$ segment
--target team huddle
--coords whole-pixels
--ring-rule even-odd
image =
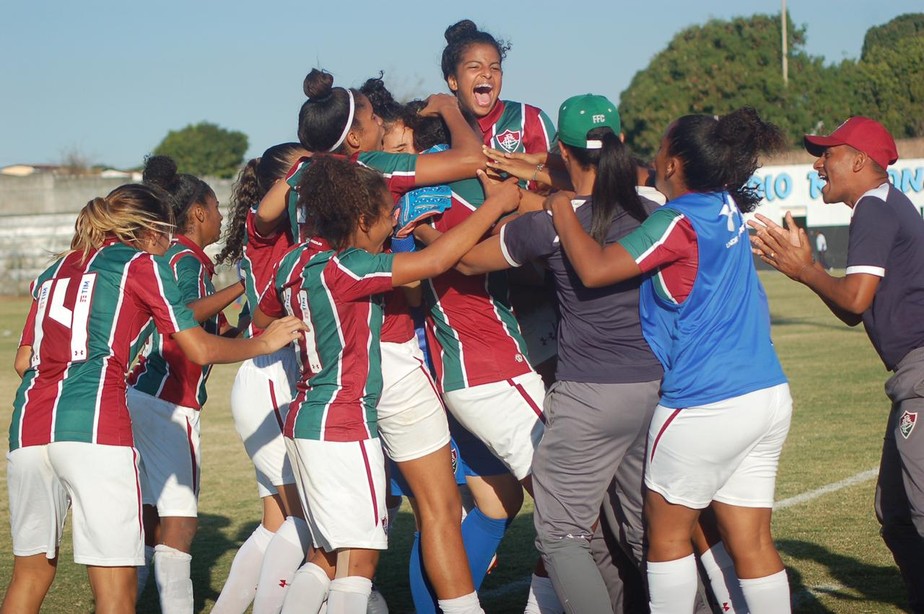
[[[447,29],[441,69],[451,93],[398,104],[379,77],[356,89],[340,87],[321,69],[307,74],[296,142],[277,144],[246,164],[233,190],[223,249],[212,262],[203,250],[221,239],[223,218],[213,189],[161,155],[147,159],[142,183],[125,185],[89,202],[78,216],[71,248],[38,277],[15,363],[22,380],[14,402],[8,471],[15,564],[1,612],[37,612],[54,578],[64,518],[71,508],[75,562],[86,565],[98,612],[130,612],[152,573],[163,613],[193,612],[190,548],[195,535],[200,475],[199,422],[210,364],[242,362],[230,393],[234,425],[254,466],[264,516],[238,552],[212,612],[363,613],[384,605],[372,582],[402,495],[411,503],[417,525],[407,577],[417,613],[483,613],[477,593],[505,533],[529,492],[535,502],[536,564],[525,612],[789,612],[789,581],[770,532],[776,469],[793,410],[789,387],[772,344],[768,303],[757,276],[743,216],[761,199],[749,183],[759,155],[783,148],[782,134],[747,107],[720,117],[684,115],[666,127],[652,170],[622,144],[619,111],[605,96],[571,96],[560,107],[556,125],[535,106],[500,99],[505,44],[465,19]],[[236,265],[241,281],[217,291],[212,282],[215,264]],[[223,309],[243,296],[247,303],[236,327],[224,320]],[[759,231],[784,236],[774,224]]]

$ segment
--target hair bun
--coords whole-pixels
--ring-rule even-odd
[[[474,22],[468,19],[464,19],[452,25],[447,28],[444,35],[447,42],[452,43],[453,41],[463,39],[467,36],[473,33],[478,32],[478,28]]]
[[[162,155],[154,155],[147,158],[143,172],[143,182],[153,184],[165,188],[171,184],[177,177],[177,166],[175,161],[168,156]]]
[[[303,91],[309,100],[316,100],[326,98],[331,95],[333,88],[333,76],[329,73],[323,70],[317,69],[312,69],[305,78],[303,84]]]

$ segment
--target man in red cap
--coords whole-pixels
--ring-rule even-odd
[[[814,167],[825,184],[821,192],[825,203],[843,202],[854,210],[849,229],[847,265],[844,277],[833,277],[818,263],[814,262],[806,230],[797,227],[787,212],[784,229],[760,214],[750,225],[758,231],[751,241],[755,251],[763,261],[812,289],[839,318],[852,327],[862,321],[871,341],[888,369],[894,372],[885,387],[892,404],[885,436],[876,493],[876,512],[881,525],[883,539],[892,552],[907,587],[912,612],[924,612],[924,219],[907,197],[890,183],[885,169],[899,158],[893,138],[880,123],[865,117],[851,117],[828,136],[805,135],[804,148],[817,157]]]

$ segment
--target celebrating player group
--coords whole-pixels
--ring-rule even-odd
[[[77,218],[72,245],[32,284],[33,299],[14,364],[22,380],[14,401],[7,472],[15,565],[1,613],[37,612],[54,578],[65,515],[71,509],[75,561],[86,566],[98,612],[131,612],[147,581],[154,581],[165,614],[193,612],[192,556],[200,480],[199,427],[210,364],[242,361],[230,394],[233,421],[254,467],[263,518],[237,552],[213,613],[359,613],[384,611],[389,586],[372,587],[378,561],[403,496],[411,503],[417,525],[407,577],[417,613],[483,613],[477,592],[527,491],[535,501],[536,564],[524,612],[544,614],[634,612],[789,612],[788,577],[770,535],[775,478],[792,411],[789,387],[771,341],[768,302],[756,274],[752,249],[770,263],[802,237],[765,219],[752,248],[743,217],[761,198],[749,183],[759,156],[784,147],[782,133],[747,107],[722,116],[684,115],[665,127],[652,164],[636,159],[623,143],[617,106],[601,95],[574,95],[561,104],[556,123],[534,105],[500,99],[507,46],[466,19],[448,28],[440,66],[450,93],[399,104],[378,76],[357,89],[341,87],[321,68],[306,75],[296,141],[274,145],[244,167],[233,190],[226,229],[214,190],[161,155],[148,158],[141,184],[127,184],[87,203]],[[241,281],[217,290],[212,281],[216,263],[237,267]],[[223,310],[242,295],[246,303],[237,327],[224,320]],[[223,239],[214,263],[203,249]],[[840,144],[833,141],[814,145],[821,155]]]

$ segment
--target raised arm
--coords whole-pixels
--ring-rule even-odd
[[[173,338],[191,361],[199,365],[239,362],[258,355],[271,353],[294,341],[307,327],[302,321],[292,316],[287,316],[271,323],[262,334],[257,337],[248,339],[230,339],[207,333],[201,327],[194,327],[172,334]]]
[[[851,327],[862,321],[862,314],[871,307],[880,278],[874,275],[863,273],[855,273],[840,277],[831,276],[822,266],[814,261],[808,236],[804,229],[797,226],[790,212],[786,212],[784,228],[761,214],[755,214],[756,220],[747,222],[756,232],[751,238],[754,253],[764,262],[813,290],[836,316]]]
[[[244,282],[241,280],[230,285],[209,295],[188,303],[187,306],[192,312],[195,319],[201,323],[207,320],[223,310],[244,293]]]
[[[276,181],[260,201],[254,221],[256,231],[263,236],[272,235],[286,218],[287,206],[287,200],[290,188],[286,181],[281,179]]]
[[[434,94],[427,99],[427,106],[420,110],[420,115],[439,115],[449,129],[452,147],[446,151],[418,157],[416,165],[416,185],[421,186],[438,184],[474,177],[477,170],[484,169],[486,160],[482,152],[482,143],[479,136],[465,120],[459,108],[457,98],[448,94]]]
[[[504,256],[501,247],[499,234],[494,234],[488,238],[478,243],[471,249],[463,255],[454,268],[464,275],[475,275],[507,269],[511,266]],[[416,238],[426,245],[431,244],[443,234],[430,225],[419,225],[414,233]]]
[[[511,153],[489,148],[485,146],[482,150],[487,158],[488,168],[517,177],[522,180],[536,182],[564,190],[573,190],[570,177],[559,155],[550,152],[530,153]]]
[[[548,206],[553,214],[553,221],[562,245],[569,259],[582,282],[587,287],[602,287],[639,276],[642,272],[632,256],[618,242],[603,247],[598,243],[584,230],[574,212],[569,193],[558,192],[549,197]]]
[[[483,171],[479,171],[478,175],[485,187],[486,201],[462,223],[436,238],[431,245],[421,251],[395,254],[392,272],[393,286],[405,285],[411,282],[432,277],[444,272],[456,264],[462,256],[472,248],[498,218],[505,213],[514,210],[518,204],[519,192],[513,179],[501,183],[491,184]]]

